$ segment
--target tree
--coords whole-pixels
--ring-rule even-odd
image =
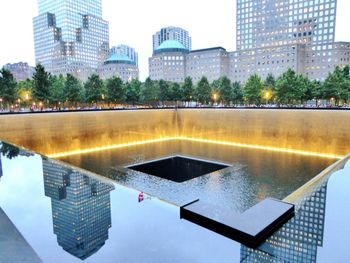
[[[235,104],[239,104],[243,102],[243,91],[240,82],[236,81],[232,83],[232,100],[234,103]]]
[[[150,104],[155,104],[155,102],[159,100],[159,92],[158,85],[154,85],[156,84],[148,77],[145,81],[142,86],[142,100],[145,102],[152,103]]]
[[[184,100],[186,101],[190,101],[193,100],[195,93],[195,91],[193,85],[192,78],[188,76],[188,77],[185,78],[184,83],[182,87]]]
[[[230,103],[233,99],[233,92],[230,79],[229,79],[225,76],[224,76],[220,78],[219,83],[219,88],[220,98],[223,102],[225,105],[229,105]]]
[[[161,79],[158,83],[159,91],[159,97],[160,101],[164,102],[165,101],[170,101],[171,99],[171,88],[169,84],[165,80]]]
[[[60,102],[64,102],[66,99],[66,94],[67,94],[65,90],[66,81],[65,77],[61,74],[57,77],[58,76],[53,76],[51,79],[50,99],[50,102],[56,105],[60,103]]]
[[[32,95],[32,82],[30,79],[26,79],[26,80],[18,82],[17,85],[17,93],[19,97],[26,106],[28,106],[25,104],[30,104],[30,102]]]
[[[276,83],[276,81],[272,73],[269,73],[264,82],[265,89],[266,88],[273,90],[274,90]]]
[[[17,84],[11,72],[4,68],[0,71],[0,92],[1,104],[4,103],[8,105],[9,107],[9,104],[13,104],[17,98]]]
[[[64,89],[64,96],[66,101],[72,103],[73,103],[76,105],[79,100],[82,88],[82,86],[79,80],[71,74],[67,74],[67,78],[65,82]]]
[[[127,83],[126,88],[125,94],[126,96],[126,102],[131,103],[134,105],[135,103],[140,101],[141,89],[141,83],[139,80],[135,79],[134,79],[129,83]]]
[[[92,74],[88,79],[84,85],[85,91],[85,97],[87,102],[92,103],[96,103],[101,101],[104,99],[104,95],[105,89],[104,84],[101,78],[96,74]]]
[[[40,64],[39,64],[35,67],[35,71],[33,75],[33,79],[32,96],[34,100],[39,101],[46,103],[49,103],[50,95],[50,87],[51,83],[50,78],[50,73],[46,72],[44,67]]]
[[[121,78],[117,77],[113,77],[113,78],[108,79],[106,83],[107,95],[107,101],[110,102],[116,103],[119,102],[124,102],[125,100],[125,93],[124,84]]]
[[[182,87],[177,83],[175,82],[171,84],[171,93],[170,100],[173,101],[177,102],[178,101],[182,101],[183,99],[183,92]]]
[[[284,73],[277,79],[275,93],[278,103],[287,104],[291,104],[294,100],[299,99],[300,99],[300,90],[299,86],[300,84],[300,80],[297,75],[292,69],[288,69],[288,71]]]
[[[196,89],[196,98],[200,103],[205,104],[209,103],[211,100],[212,91],[207,78],[203,76],[198,83]]]
[[[244,96],[245,98],[248,102],[250,104],[260,105],[262,97],[263,85],[261,78],[257,75],[255,74],[251,76],[250,76],[246,83],[244,87]]]
[[[339,102],[342,98],[345,102],[349,99],[350,91],[350,84],[348,72],[348,67],[346,67],[342,70],[340,67],[336,67],[334,71],[328,75],[328,76],[324,82],[321,93],[323,99],[327,99],[329,100],[334,99],[336,104],[337,106]]]
[[[312,100],[315,96],[315,91],[314,89],[315,87],[309,79],[308,77],[301,75],[299,75],[298,78],[298,85],[296,97],[299,99],[301,104],[309,100]]]

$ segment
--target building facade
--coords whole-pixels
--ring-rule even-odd
[[[89,257],[101,248],[105,243],[108,238],[108,231],[111,226],[110,192],[114,190],[114,186],[89,177],[79,172],[68,168],[64,170],[61,166],[51,161],[43,159],[43,171],[45,196],[51,198],[53,225],[53,230],[57,237],[58,244],[67,252],[83,260]]]
[[[9,70],[17,81],[23,81],[27,79],[31,79],[34,72],[34,67],[29,66],[28,63],[24,62],[18,62],[20,63],[15,63],[11,64],[9,63],[5,65],[4,66],[5,69]]]
[[[138,54],[135,49],[127,45],[121,44],[117,46],[113,46],[110,50],[110,55],[117,54],[125,55],[131,60],[135,63],[134,64],[138,66]]]
[[[249,0],[237,0],[237,33],[236,41],[237,51],[230,55],[235,58],[231,61],[229,77],[244,82],[253,71],[263,78],[270,72],[277,77],[289,68],[307,76],[311,79],[324,80],[336,66],[344,66],[349,60],[349,46],[345,43],[334,43],[335,35],[337,0],[310,0],[306,1],[274,0],[259,1]],[[235,61],[239,64],[231,64]]]
[[[115,53],[108,57],[108,58],[103,64],[98,67],[97,72],[100,76],[102,79],[106,79],[114,77],[118,77],[122,79],[124,83],[125,82],[129,82],[134,79],[138,79],[139,77],[139,70],[138,66],[135,61],[134,61],[129,57],[126,55],[122,53]]]
[[[250,0],[237,0],[237,16],[236,41],[237,51],[229,52],[222,48],[211,48],[192,51],[184,58],[185,68],[183,79],[189,75],[196,83],[204,75],[211,81],[225,75],[233,81],[246,82],[250,75],[256,74],[264,79],[270,74],[278,77],[289,69],[315,80],[324,80],[337,65],[343,67],[350,64],[350,42],[335,42],[337,0],[266,0],[262,1]],[[156,79],[163,78],[170,81],[174,78],[162,73],[165,69],[165,65],[161,58],[152,56],[150,60],[150,77]],[[153,46],[158,43],[163,39],[153,36]]]
[[[153,35],[153,51],[155,51],[164,41],[171,40],[175,40],[181,43],[187,50],[191,50],[192,48],[192,40],[187,31],[179,27],[175,27],[171,26],[172,27],[166,27],[157,32]]]
[[[149,75],[152,80],[158,80],[162,79],[167,81],[178,82],[183,82],[185,77],[186,65],[186,55],[190,52],[187,48],[178,41],[174,40],[167,40],[162,43],[159,47],[154,50],[152,58],[149,58]]]
[[[80,0],[76,1],[62,0],[38,0],[39,11],[39,15],[33,19],[35,53],[36,63],[40,63],[50,72],[54,75],[72,73],[80,78],[86,74],[78,74],[82,71],[89,71],[96,68],[107,58],[109,51],[109,28],[108,23],[102,19],[102,5],[101,0],[96,0],[84,1]]]
[[[198,82],[204,75],[211,82],[223,76],[227,76],[229,65],[229,54],[224,48],[220,47],[213,47],[215,48],[202,49],[198,50],[194,50],[189,53],[186,58],[186,69],[185,76],[191,76],[194,82]]]

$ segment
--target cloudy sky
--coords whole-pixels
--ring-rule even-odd
[[[192,38],[192,48],[197,49],[217,46],[221,46],[230,51],[235,50],[235,10],[236,0],[218,0],[212,1],[190,0],[131,0],[125,1],[119,0],[103,0],[103,18],[109,22],[110,28],[110,45],[126,44],[135,48],[139,54],[140,76],[142,80],[148,75],[148,59],[152,54],[152,35],[162,27],[171,26],[179,26],[189,31]],[[35,65],[32,22],[32,18],[38,15],[37,0],[1,0],[0,17],[1,32],[0,45],[0,67],[7,63],[13,63],[21,61],[27,62],[31,65]],[[338,8],[336,40],[350,41],[349,18],[350,0],[338,0]]]

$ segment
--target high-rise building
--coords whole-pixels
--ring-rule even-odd
[[[350,64],[350,42],[334,42],[336,23],[337,0],[237,0],[237,51],[227,52],[223,49],[211,48],[190,52],[184,59],[185,67],[184,76],[177,75],[177,79],[184,79],[187,75],[197,81],[203,76],[207,76],[211,80],[226,75],[233,81],[245,82],[253,73],[264,79],[270,74],[278,77],[289,69],[293,69],[296,73],[305,75],[314,80],[324,80],[328,75],[337,66],[343,67]],[[150,76],[155,79],[168,78],[162,72],[169,65],[167,61],[162,62],[162,58],[156,57],[155,52],[150,60]],[[157,45],[162,39],[160,30],[153,38],[153,46]],[[175,80],[172,75],[168,80]],[[170,65],[174,66],[175,61]]]
[[[192,48],[192,40],[187,31],[179,27],[175,27],[171,26],[171,27],[162,28],[160,31],[156,32],[153,36],[153,51],[155,51],[164,41],[171,40],[175,40],[181,43],[186,49],[191,50]]]
[[[111,226],[110,193],[114,188],[113,184],[101,181],[69,168],[65,168],[51,160],[43,159],[43,171],[45,195],[51,198],[52,213],[53,221],[53,230],[57,237],[58,244],[67,252],[83,260],[90,256],[100,249],[108,238],[108,231]]]
[[[272,72],[276,77],[285,71],[286,67],[291,68],[297,72],[308,76],[312,79],[322,80],[326,78],[329,71],[332,71],[336,65],[343,66],[349,63],[350,55],[350,46],[345,43],[334,43],[335,35],[337,0],[310,0],[306,1],[276,0],[257,1],[253,0],[237,0],[237,40],[236,38],[237,51],[235,56],[242,54],[244,58],[243,67],[240,63],[231,65],[230,77],[242,81],[246,80],[246,70],[256,73],[263,77]]]
[[[19,63],[15,63],[11,64],[9,63],[4,66],[5,69],[9,70],[17,81],[22,81],[27,79],[31,79],[34,72],[34,67],[29,66],[28,63],[24,62],[17,62]]]
[[[241,258],[240,262],[248,263],[263,262],[282,262],[305,263],[313,263],[317,261],[317,252],[318,248],[323,246],[323,242],[325,218],[326,202],[327,186],[328,180],[321,183],[310,196],[305,197],[303,201],[297,205],[297,210],[295,216],[291,219],[256,249],[250,248],[243,245],[241,247]]]
[[[138,54],[135,50],[135,49],[127,45],[121,44],[117,46],[113,46],[110,51],[110,55],[117,54],[122,55],[126,55],[129,59],[133,61],[135,65],[138,65]]]
[[[259,48],[270,46],[278,46],[290,44],[305,44],[310,46],[321,47],[322,51],[328,49],[327,45],[334,41],[335,31],[336,9],[337,0],[299,0],[295,1],[287,0],[268,0],[264,1],[248,0],[237,0],[237,37],[236,42],[238,50],[245,49]]]
[[[185,77],[186,63],[186,55],[190,52],[187,48],[177,40],[166,40],[159,46],[154,50],[153,55],[149,60],[149,75],[152,80],[158,80],[162,79],[168,81],[179,82],[183,82]]]
[[[90,71],[87,69],[96,69],[98,65],[104,61],[108,55],[109,51],[109,28],[108,23],[102,19],[102,5],[101,0],[91,0],[87,1],[79,0],[74,1],[66,0],[38,0],[39,11],[39,15],[33,19],[35,52],[36,63],[40,63],[50,72],[54,74],[64,74],[71,73],[79,76],[79,71]]]

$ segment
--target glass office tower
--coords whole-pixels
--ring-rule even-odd
[[[109,51],[109,28],[108,23],[102,19],[102,5],[101,0],[38,0],[39,11],[39,15],[33,19],[36,63],[42,63],[48,71],[54,74],[62,74],[73,73],[79,77],[79,73],[90,69],[94,69],[106,59]]]
[[[336,13],[336,0],[237,0],[237,49],[240,50],[265,47],[270,46],[277,46],[289,44],[302,44],[318,46],[322,49],[326,49],[327,44],[334,41]]]

